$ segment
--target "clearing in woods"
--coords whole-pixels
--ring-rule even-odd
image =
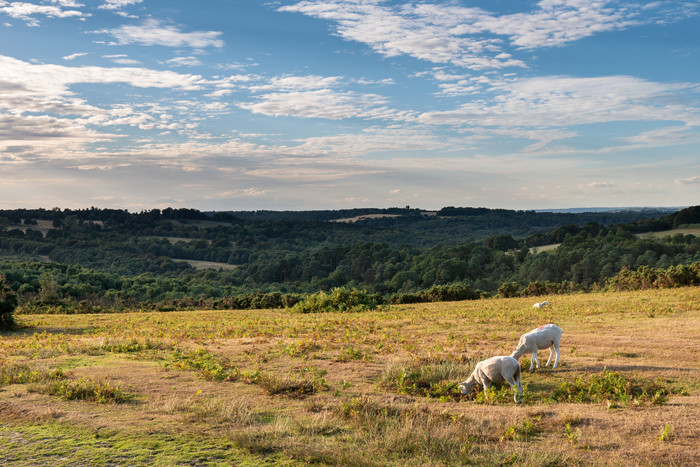
[[[9,465],[302,465],[313,463],[324,465],[506,465],[699,465],[700,456],[700,287],[636,292],[587,294],[393,306],[367,313],[298,315],[284,310],[221,311],[87,315],[19,315],[23,330],[0,335],[0,464]],[[521,334],[549,321],[563,328],[560,368],[524,372],[525,404],[515,405],[510,387],[460,397],[456,384],[466,378],[478,359],[511,353]],[[532,303],[546,299],[552,306],[533,310]],[[538,356],[544,366],[548,350]],[[530,363],[524,356],[520,362],[525,369]]]

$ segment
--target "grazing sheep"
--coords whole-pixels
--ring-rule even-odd
[[[546,301],[544,301],[542,302],[533,304],[533,308],[539,308],[537,309],[544,307],[544,306],[548,306],[550,304]]]
[[[539,363],[537,359],[537,351],[549,348],[550,354],[546,366],[550,365],[554,353],[556,353],[556,358],[554,362],[553,368],[557,368],[560,355],[559,349],[562,333],[562,329],[552,323],[539,327],[521,336],[519,343],[515,351],[510,355],[517,360],[526,352],[532,352],[532,356],[529,371],[532,372],[534,363],[539,369]]]
[[[460,384],[461,392],[464,395],[469,394],[476,384],[481,384],[486,392],[493,383],[507,382],[511,387],[515,388],[514,399],[516,403],[522,402],[523,389],[521,381],[521,368],[519,363],[515,358],[508,356],[497,356],[478,362],[469,378]]]

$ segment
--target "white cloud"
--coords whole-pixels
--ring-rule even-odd
[[[492,81],[488,98],[476,99],[453,110],[425,112],[418,117],[419,122],[434,125],[448,125],[473,131],[506,134],[547,142],[572,136],[571,130],[572,126],[599,123],[629,121],[685,121],[690,126],[697,126],[700,122],[700,116],[697,110],[684,104],[684,96],[699,92],[695,84],[663,84],[626,76],[613,76],[593,78],[577,78],[561,76],[535,78]]]
[[[341,83],[341,78],[336,76],[325,77],[313,75],[300,76],[286,75],[285,76],[275,77],[270,80],[268,84],[253,86],[250,89],[254,91],[263,90],[290,91],[304,91],[324,89],[335,87]]]
[[[593,188],[610,188],[614,186],[614,184],[607,182],[603,181],[601,182],[592,182],[587,185],[588,187]]]
[[[352,92],[341,92],[328,89],[282,92],[261,95],[256,102],[239,102],[237,105],[254,113],[272,116],[290,116],[304,118],[321,118],[335,120],[355,117],[372,118],[380,118],[381,106],[387,102],[385,98],[375,94],[360,94]]]
[[[13,2],[9,3],[5,1],[0,1],[0,13],[4,13],[11,17],[25,21],[31,26],[39,26],[39,21],[34,16],[43,16],[47,18],[57,18],[82,17],[89,16],[78,10],[66,10],[62,8],[64,6],[69,7],[78,7],[83,5],[72,2],[60,2],[59,6],[45,5],[41,5],[25,2]]]
[[[191,56],[180,56],[182,57],[177,57],[167,60],[166,59],[166,63],[173,66],[184,66],[191,67],[198,66],[202,65],[198,58]]]
[[[700,176],[695,176],[685,179],[679,179],[675,180],[676,185],[677,184],[684,185],[700,185]]]
[[[378,53],[388,57],[408,55],[435,63],[452,63],[456,65],[478,69],[512,66],[524,66],[523,62],[509,58],[501,59],[494,57],[502,52],[498,46],[498,41],[481,37],[470,37],[466,36],[469,31],[464,29],[465,25],[472,24],[488,14],[479,8],[465,8],[448,5],[408,4],[392,8],[384,5],[382,0],[373,0],[361,2],[349,0],[338,0],[334,1],[305,1],[278,9],[283,12],[296,12],[318,18],[336,22],[336,33],[342,38],[367,44]]]
[[[73,60],[80,57],[88,55],[88,53],[83,53],[85,52],[81,53],[76,53],[72,54],[62,57],[63,59],[68,61]]]
[[[104,4],[100,5],[99,8],[103,9],[114,10],[120,9],[132,5],[137,4],[142,2],[144,0],[106,0]]]
[[[99,33],[112,35],[116,39],[117,45],[136,44],[147,46],[185,47],[198,48],[215,47],[219,48],[224,46],[224,41],[219,38],[223,33],[216,31],[205,31],[183,32],[177,26],[164,24],[160,21],[155,19],[148,19],[140,25],[125,25],[119,28],[95,31]]]
[[[426,3],[412,2],[391,6],[382,0],[309,0],[282,7],[277,11],[300,13],[334,23],[335,33],[345,39],[366,44],[379,54],[389,57],[407,55],[434,63],[448,63],[474,69],[517,67],[526,66],[521,60],[514,59],[511,53],[504,50],[503,38],[516,48],[527,49],[558,46],[603,32],[628,28],[640,24],[639,13],[645,6],[639,4],[604,0],[541,0],[532,11],[498,16],[481,8],[460,6],[454,3]],[[646,10],[660,8],[679,10],[672,16],[677,19],[685,12],[694,11],[698,7],[688,4],[682,8],[659,4],[652,7],[647,3]]]
[[[181,74],[170,71],[161,71],[143,68],[126,67],[110,68],[91,66],[71,67],[47,64],[33,64],[10,57],[0,55],[0,67],[3,71],[0,77],[0,85],[13,86],[15,91],[11,94],[1,94],[0,98],[14,96],[44,97],[48,99],[62,96],[69,95],[68,87],[73,84],[84,83],[124,83],[136,87],[146,88],[150,87],[159,88],[180,88],[186,90],[195,90],[200,89],[204,80],[200,75]],[[0,99],[0,108],[3,103]]]

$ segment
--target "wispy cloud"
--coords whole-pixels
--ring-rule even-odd
[[[683,96],[698,94],[698,87],[693,84],[664,84],[627,76],[613,76],[593,78],[579,78],[560,76],[491,81],[486,95],[490,98],[476,99],[452,110],[425,112],[417,119],[421,122],[433,125],[447,125],[474,130],[480,129],[523,137],[530,131],[533,139],[557,137],[555,132],[541,130],[571,129],[577,125],[627,121],[684,121],[691,126],[697,126],[700,119],[697,109],[683,105]],[[571,130],[566,130],[559,137],[571,137]],[[675,138],[677,132],[666,132]]]
[[[144,2],[142,0],[106,0],[103,4],[98,7],[102,9],[115,10],[120,9],[124,7]]]
[[[192,67],[199,66],[203,63],[196,57],[190,56],[181,56],[170,59],[165,62],[166,63],[173,66],[183,66]]]
[[[77,58],[82,57],[88,55],[88,53],[80,52],[82,53],[76,53],[72,54],[62,57],[63,59],[68,61],[73,60]]]
[[[454,3],[407,2],[393,7],[382,0],[308,0],[280,7],[278,11],[299,13],[332,22],[336,34],[344,39],[366,44],[376,52],[387,57],[407,55],[434,63],[446,63],[474,69],[482,69],[526,66],[524,62],[513,57],[505,48],[503,38],[515,49],[533,49],[558,46],[603,32],[627,28],[644,23],[638,16],[642,9],[650,10],[665,5],[653,4],[646,5],[606,0],[542,0],[530,11],[512,14],[497,15],[481,8],[460,6]],[[683,9],[687,12],[696,11],[697,7],[689,4]]]
[[[676,183],[682,185],[700,185],[700,176],[694,176],[689,178],[683,179],[679,179],[675,180]]]
[[[205,31],[183,32],[178,25],[167,24],[155,19],[151,18],[138,25],[125,25],[115,29],[107,29],[96,31],[97,33],[108,34],[114,37],[117,45],[135,44],[147,46],[185,47],[198,48],[215,47],[219,48],[224,46],[224,41],[219,37],[223,34],[218,31]]]
[[[377,94],[345,90],[346,80],[337,76],[324,77],[315,75],[302,76],[292,75],[271,78],[266,82],[249,86],[249,90],[260,93],[254,101],[236,103],[239,107],[257,114],[273,116],[290,116],[304,118],[320,118],[334,120],[350,118],[363,118],[372,119],[377,118],[402,119],[401,113],[387,107],[388,99]]]

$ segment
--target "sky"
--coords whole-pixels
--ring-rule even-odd
[[[640,206],[677,207],[700,204],[700,1],[512,0],[393,1],[389,0],[38,0],[0,1],[0,208],[115,208],[136,211],[178,206],[203,210],[302,210],[408,206],[424,209],[458,206],[521,209]]]

